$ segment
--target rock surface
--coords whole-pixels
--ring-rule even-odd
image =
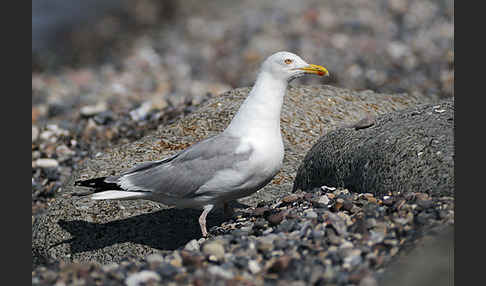
[[[431,195],[454,196],[454,99],[449,99],[438,103],[421,105],[381,116],[377,118],[375,124],[367,128],[357,130],[349,128],[343,128],[332,131],[320,138],[308,153],[299,168],[293,187],[294,191],[298,189],[307,190],[324,185],[344,187],[354,192],[372,192],[379,195],[383,195],[391,191],[408,192],[423,192]]]
[[[94,261],[102,263],[119,262],[128,257],[143,257],[151,253],[172,250],[183,246],[190,241],[200,237],[197,221],[200,211],[168,209],[156,203],[145,201],[92,201],[87,198],[73,198],[70,194],[79,190],[72,187],[74,180],[114,174],[126,169],[139,162],[163,158],[185,148],[195,142],[222,131],[229,122],[248,92],[248,88],[235,89],[213,98],[196,111],[166,126],[161,126],[156,132],[137,141],[120,146],[83,163],[78,172],[71,177],[63,188],[63,192],[51,203],[44,214],[35,218],[32,235],[32,248],[35,265],[52,259],[71,262]],[[276,199],[290,193],[292,181],[296,170],[304,155],[320,136],[340,126],[349,125],[369,115],[383,114],[413,106],[425,102],[435,102],[434,98],[403,94],[378,94],[371,91],[358,92],[327,86],[290,87],[284,103],[282,115],[282,127],[285,149],[284,167],[271,183],[263,189],[251,196],[240,200],[244,204],[255,206],[259,203]],[[208,227],[219,225],[224,219],[217,211],[208,216]]]
[[[408,254],[398,258],[395,262],[391,264],[388,270],[380,280],[380,285],[389,286],[397,286],[414,285],[418,286],[435,285],[453,285],[454,277],[454,226],[452,225],[440,230],[437,234],[431,237],[426,237]]]

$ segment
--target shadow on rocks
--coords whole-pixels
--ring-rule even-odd
[[[89,222],[86,215],[80,219],[72,219],[73,217],[62,217],[51,227],[36,229],[33,235],[33,252],[34,264],[45,264],[52,260],[62,260],[70,262],[95,261],[102,263],[120,262],[123,258],[130,257],[142,258],[149,254],[161,251],[168,251],[183,247],[191,240],[201,238],[201,233],[198,221],[201,211],[190,209],[162,209],[121,219],[104,222]],[[222,211],[218,210],[211,213],[206,220],[208,229],[225,221]],[[53,218],[44,218],[50,220]]]
[[[74,237],[60,243],[69,243],[72,252],[77,253],[95,250],[103,248],[107,246],[128,242],[145,245],[155,249],[164,250],[173,250],[185,245],[189,240],[201,238],[201,234],[198,219],[201,211],[194,210],[167,209],[152,213],[144,214],[129,218],[105,223],[95,223],[79,220],[68,221],[64,220],[59,220],[59,225]],[[217,212],[208,216],[208,227],[221,224],[224,220],[223,216]]]

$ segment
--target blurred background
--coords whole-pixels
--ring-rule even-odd
[[[454,95],[454,0],[349,0],[307,1],[285,0],[272,1],[252,0],[243,1],[147,0],[82,0],[32,0],[32,158],[33,210],[58,190],[62,180],[72,172],[79,162],[113,144],[131,141],[180,114],[191,112],[197,105],[212,96],[233,88],[252,86],[260,62],[275,51],[285,50],[296,53],[308,62],[325,66],[332,76],[326,79],[311,77],[295,80],[292,84],[326,84],[358,90],[367,89],[387,93],[417,93],[450,97]]]

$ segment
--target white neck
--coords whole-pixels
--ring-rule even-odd
[[[270,73],[261,71],[258,75],[254,86],[229,125],[225,131],[237,136],[241,136],[256,135],[260,134],[264,136],[271,134],[276,134],[280,135],[280,115],[282,106],[288,83],[287,81],[273,77]]]

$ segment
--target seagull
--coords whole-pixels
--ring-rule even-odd
[[[323,76],[329,76],[327,69],[322,66],[307,63],[301,57],[289,52],[281,51],[270,56],[262,63],[253,87],[228,126],[222,133],[198,142],[170,157],[159,160],[141,163],[117,175],[78,181],[74,185],[95,189],[90,195],[92,200],[104,200],[143,199],[157,202],[178,208],[189,208],[202,209],[199,221],[202,236],[207,238],[206,219],[209,212],[215,208],[223,206],[226,212],[229,202],[252,194],[269,183],[283,166],[284,148],[280,127],[280,113],[289,82],[294,79],[309,74]]]

